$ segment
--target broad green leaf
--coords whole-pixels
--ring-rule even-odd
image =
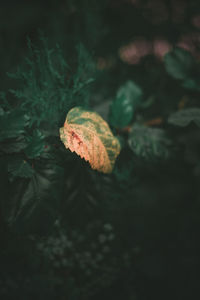
[[[30,158],[35,158],[39,156],[44,150],[45,143],[44,142],[44,135],[37,129],[36,129],[31,137],[28,137],[26,138],[28,146],[27,147],[25,150],[26,155]]]
[[[137,84],[132,81],[128,81],[119,89],[117,93],[116,98],[112,103],[110,109],[110,116],[109,118],[110,124],[116,128],[122,128],[128,126],[131,121],[134,113],[141,101],[143,93],[141,89]]]
[[[195,65],[195,61],[192,55],[187,51],[181,48],[176,48],[171,51],[165,55],[164,60],[164,62],[166,70],[173,78],[178,79],[185,79],[189,77],[192,73],[193,69]]]
[[[174,125],[184,127],[188,125],[192,122],[193,122],[198,126],[200,126],[200,108],[195,108],[195,107],[193,108],[189,108],[183,109],[174,113],[173,113],[169,116],[168,121],[169,123]]]
[[[10,178],[9,176],[10,181],[12,181],[17,177],[26,178],[30,178],[32,177],[34,172],[33,169],[28,162],[20,158],[14,157],[16,158],[10,159],[10,160],[8,164],[8,171],[10,174]]]
[[[169,151],[168,147],[171,143],[169,139],[165,136],[165,134],[164,130],[156,128],[152,128],[139,124],[134,124],[131,129],[128,142],[130,147],[136,155],[145,159],[149,160],[153,160],[159,158],[167,158],[169,155]]]
[[[60,137],[66,148],[68,148],[73,152],[75,151],[82,158],[89,162],[92,168],[104,173],[108,173],[112,172],[116,158],[120,151],[120,144],[117,138],[114,137],[108,125],[97,113],[85,110],[81,107],[75,107],[68,112],[65,123],[64,122],[64,127],[60,128]]]
[[[25,127],[28,123],[29,119],[28,115],[24,114],[24,112],[18,109],[14,109],[10,112],[7,112],[0,116],[0,141],[5,140],[3,139],[17,137],[25,132]]]

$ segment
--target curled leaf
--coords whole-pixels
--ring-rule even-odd
[[[73,152],[75,151],[79,156],[89,162],[92,168],[104,173],[111,173],[114,166],[115,161],[117,157],[120,152],[120,144],[117,138],[114,137],[108,125],[97,113],[85,110],[81,107],[75,107],[68,112],[64,127],[60,128],[60,137],[66,148],[68,148]]]

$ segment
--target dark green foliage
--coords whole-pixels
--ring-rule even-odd
[[[64,111],[68,111],[73,106],[80,104],[87,107],[88,106],[87,87],[94,79],[89,76],[92,76],[92,62],[86,50],[83,45],[77,46],[77,66],[73,66],[69,67],[58,44],[54,49],[48,49],[47,40],[43,37],[40,38],[41,50],[34,47],[29,39],[28,40],[29,55],[26,59],[24,68],[18,68],[17,73],[8,73],[9,77],[19,80],[21,84],[21,88],[16,90],[11,89],[10,92],[15,95],[15,97],[23,101],[20,107],[29,112],[30,120],[30,126],[36,123],[37,127],[43,122],[47,122],[51,120],[49,127],[54,127],[54,124],[58,124],[60,114]]]
[[[3,201],[3,215],[5,219],[12,228],[17,231],[27,233],[45,233],[50,230],[58,215],[58,210],[60,206],[58,199],[62,194],[63,183],[62,180],[63,169],[52,163],[36,163],[33,170],[27,162],[22,162],[22,165],[18,166],[18,170],[13,171],[14,164],[17,164],[16,158],[11,166],[11,162],[8,167],[9,171],[12,175],[12,182],[14,176],[15,181],[9,185],[8,198]],[[28,179],[19,181],[19,177],[23,177]],[[25,168],[23,163],[28,165]],[[45,220],[44,225],[42,220]]]
[[[31,136],[27,136],[26,141],[28,145],[25,149],[24,151],[28,158],[32,159],[38,157],[43,152],[45,147],[44,136],[40,131],[36,129],[36,130],[33,131],[33,135]]]
[[[24,111],[19,108],[15,108],[10,111],[6,112],[2,111],[0,118],[0,139],[1,141],[6,139],[7,138],[13,138],[17,137],[25,132],[25,127],[28,123],[29,122],[29,118],[28,115],[24,114]]]
[[[200,188],[199,184],[200,174],[200,87],[198,27],[199,1],[109,0],[98,1],[94,0],[52,0],[47,3],[43,1],[10,1],[0,4],[0,217],[0,299],[5,300],[94,300],[140,300],[199,299],[199,274]],[[63,125],[68,111],[75,106],[98,112],[108,123],[114,134],[120,141],[122,149],[111,174],[103,174],[91,169],[90,164],[65,148],[59,136],[59,130]],[[166,54],[165,41],[171,50]],[[123,49],[128,50],[122,56]]]
[[[34,171],[32,167],[31,167],[29,163],[21,158],[13,158],[15,159],[10,159],[10,161],[8,163],[8,171],[10,174],[9,180],[13,181],[16,177],[29,178],[31,178],[33,175]]]
[[[24,136],[22,135],[15,138],[5,139],[0,143],[0,151],[4,153],[16,153],[21,151],[27,147],[27,144]]]

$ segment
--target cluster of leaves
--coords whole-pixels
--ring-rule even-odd
[[[197,102],[194,107],[187,104],[187,107],[182,107],[181,100],[179,110],[170,113],[167,117],[160,116],[150,121],[143,118],[144,110],[148,109],[153,103],[151,98],[145,101],[144,92],[142,88],[132,81],[128,81],[122,86],[118,90],[115,97],[110,106],[109,119],[111,126],[120,132],[128,132],[128,144],[133,151],[135,155],[149,161],[160,159],[166,159],[170,157],[177,145],[175,140],[171,139],[170,134],[170,125],[181,127],[185,127],[193,123],[199,126],[200,114],[200,110]],[[164,65],[167,73],[176,80],[178,85],[179,84],[186,89],[185,92],[187,95],[187,90],[194,93],[199,91],[199,81],[200,75],[198,65],[192,55],[186,50],[180,48],[176,48],[167,54],[164,59]],[[186,105],[184,102],[182,106]]]
[[[81,103],[81,106],[88,107],[89,103],[89,98],[88,85],[94,80],[92,76],[94,71],[92,60],[83,45],[81,43],[77,48],[77,60],[71,65],[68,64],[58,44],[54,49],[49,49],[47,39],[40,33],[40,47],[39,49],[32,44],[30,39],[28,39],[28,44],[29,54],[25,61],[25,66],[19,67],[15,73],[9,73],[8,76],[20,82],[20,89],[10,89],[10,92],[18,99],[20,99],[20,109],[24,109],[29,112],[30,120],[30,126],[35,125],[39,127],[42,121],[45,124],[51,120],[50,127],[58,126],[62,112],[68,110],[73,106]]]
[[[56,56],[59,46],[55,52],[48,50],[46,41],[42,39],[43,45],[41,52],[29,43],[29,47],[32,56],[26,60],[27,65],[10,76],[20,82],[22,86],[20,90],[9,90],[17,99],[17,105],[10,104],[13,99],[10,95],[1,94],[2,103],[0,112],[1,134],[0,142],[1,160],[1,186],[4,196],[1,200],[1,221],[10,232],[17,236],[23,233],[24,239],[20,241],[22,247],[29,242],[31,236],[35,238],[35,245],[38,245],[38,236],[49,236],[43,246],[43,251],[50,240],[53,228],[58,219],[66,220],[67,226],[73,223],[79,209],[82,214],[82,219],[78,217],[78,223],[85,224],[89,214],[90,219],[94,219],[101,214],[99,210],[99,197],[103,197],[101,189],[97,184],[101,177],[86,164],[64,148],[58,136],[59,122],[72,106],[80,105],[86,108],[88,104],[89,94],[87,88],[92,79],[88,79],[87,69],[82,68],[90,65],[89,56],[87,56],[87,64],[84,60],[86,50],[82,47],[79,56],[77,73],[72,73],[72,79],[68,78],[69,68],[61,56]],[[92,275],[87,275],[84,267],[75,258],[74,250],[68,254],[68,245],[63,244],[64,257],[57,254],[51,259],[47,256],[43,261],[48,258],[48,263],[52,269],[60,262],[61,258],[71,256],[66,266],[62,264],[58,267],[64,268],[76,288],[82,283],[81,293],[88,296],[93,294],[104,286],[111,285],[119,274],[119,264],[123,267],[123,256],[116,255],[112,257],[114,248],[108,245],[114,237],[112,233],[112,228],[109,224],[105,229],[105,234],[100,232],[97,242],[95,237],[90,235],[82,245],[76,238],[73,242],[81,259],[85,260],[85,252],[92,251],[92,244],[98,243],[104,248],[94,251],[94,266],[89,259],[87,261],[88,267]],[[1,296],[10,298],[18,292],[22,284],[22,279],[25,275],[27,279],[26,289],[23,289],[24,297],[29,296],[37,281],[29,274],[18,271],[13,277],[2,268],[1,284],[2,288]],[[56,270],[54,275],[49,277],[49,282],[56,281],[51,288],[53,296],[59,282],[59,277]],[[48,245],[55,255],[53,246],[57,243],[54,235],[53,244]],[[54,61],[55,66],[50,58],[53,52],[52,59],[58,58],[58,62]],[[1,257],[5,256],[6,246],[1,252]],[[61,238],[60,233],[56,232],[59,243]],[[87,234],[87,230],[81,230],[82,234]],[[5,262],[5,270],[8,263],[9,258]],[[48,267],[46,273],[51,273]],[[73,278],[75,272],[76,282]],[[68,264],[72,263],[69,270]],[[103,265],[101,259],[105,260]],[[27,261],[29,256],[28,251],[27,256]],[[92,279],[88,281],[88,276]],[[68,281],[67,286],[70,289]],[[28,265],[32,262],[28,261]]]
[[[112,101],[110,110],[110,114],[109,119],[111,124],[114,128],[122,130],[124,129],[129,132],[128,140],[128,144],[133,151],[135,155],[142,158],[146,160],[156,160],[160,158],[163,159],[169,158],[170,154],[170,147],[172,143],[167,136],[165,131],[161,128],[151,128],[146,125],[144,120],[137,120],[137,115],[138,111],[144,108],[145,104],[143,101],[144,98],[142,89],[134,82],[128,80],[117,92],[116,98]],[[130,126],[134,117],[135,122]]]
[[[8,74],[21,82],[21,90],[10,90],[19,100],[17,105],[11,105],[7,99],[5,93],[1,94],[2,103],[0,116],[1,132],[0,144],[1,158],[1,162],[4,167],[2,171],[7,170],[7,181],[5,186],[2,181],[2,187],[6,190],[6,196],[1,203],[3,218],[12,225],[17,219],[21,223],[22,227],[26,228],[25,223],[27,218],[31,219],[33,211],[37,211],[38,204],[40,208],[36,214],[40,215],[41,209],[46,211],[47,218],[55,217],[56,207],[49,208],[49,204],[52,200],[52,205],[59,205],[57,200],[61,197],[64,169],[63,162],[60,162],[62,154],[56,154],[60,145],[57,144],[59,131],[59,119],[63,117],[68,109],[77,104],[87,107],[89,99],[88,84],[93,80],[87,72],[92,64],[84,47],[80,45],[76,64],[77,67],[72,65],[70,74],[70,69],[62,56],[59,48],[48,50],[46,39],[40,38],[43,43],[41,51],[32,46],[29,40],[29,49],[32,55],[26,59],[26,65],[29,69],[20,69],[14,74]],[[77,72],[73,70],[76,67]],[[86,65],[85,58],[88,63]]]
[[[106,175],[90,169],[89,165],[75,154],[65,149],[60,140],[58,133],[70,108],[79,105],[86,109],[90,108],[89,101],[90,97],[89,84],[93,81],[92,72],[93,65],[84,47],[80,46],[78,60],[69,67],[59,48],[49,49],[46,40],[42,38],[41,51],[29,42],[30,57],[26,59],[26,66],[9,76],[21,82],[21,89],[9,90],[18,100],[16,107],[7,100],[5,94],[1,94],[2,104],[0,108],[0,159],[2,180],[0,186],[4,194],[0,201],[0,209],[2,224],[15,235],[22,234],[28,239],[32,237],[35,245],[42,258],[42,263],[46,260],[50,268],[49,275],[53,271],[52,280],[66,276],[75,288],[79,286],[80,294],[76,297],[93,296],[107,285],[111,285],[119,279],[129,251],[122,251],[121,241],[117,243],[114,237],[122,234],[126,246],[127,241],[123,231],[123,226],[117,218],[128,208],[136,206],[132,199],[137,198],[143,187],[138,192],[137,188],[141,183],[142,174],[148,165],[153,166],[150,175],[154,172],[158,162],[165,166],[177,154],[187,151],[192,153],[192,146],[199,143],[200,110],[196,99],[199,92],[199,75],[198,65],[187,51],[177,48],[168,53],[164,60],[164,77],[181,87],[186,95],[193,99],[174,111],[170,108],[165,114],[161,113],[158,118],[149,121],[146,116],[150,115],[157,100],[147,97],[143,87],[133,80],[128,80],[117,89],[108,111],[108,122],[111,128],[120,141],[122,149],[112,174]],[[7,284],[7,291],[13,285],[15,290],[16,283],[8,275],[7,279],[2,278],[3,285]],[[195,131],[192,141],[183,135],[184,130]],[[104,227],[99,228],[95,224],[96,218],[105,219]],[[199,160],[198,153],[192,162],[198,174]],[[58,220],[62,221],[63,227],[53,232],[54,227]],[[113,227],[107,224],[109,219],[118,224],[114,233]],[[128,243],[128,249],[134,246],[134,240]],[[127,266],[132,267],[131,262],[128,258]],[[59,282],[57,286],[66,284]],[[87,227],[88,222],[93,227]],[[8,292],[3,290],[3,296]],[[181,147],[185,150],[180,152]]]

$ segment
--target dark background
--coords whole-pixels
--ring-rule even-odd
[[[38,128],[45,137],[45,143],[49,148],[50,157],[40,152],[41,144],[37,138],[30,147],[36,153],[24,152],[20,142],[11,140],[12,136],[0,143],[1,158],[0,253],[0,299],[70,299],[125,299],[129,300],[170,299],[199,299],[200,244],[199,240],[200,220],[200,192],[199,188],[200,170],[200,131],[198,125],[192,122],[183,127],[170,125],[166,122],[170,114],[182,108],[199,107],[199,89],[185,89],[179,79],[166,72],[165,55],[177,47],[187,50],[195,59],[195,67],[199,70],[200,50],[200,3],[196,0],[101,0],[13,1],[0,1],[0,91],[7,94],[8,107],[4,106],[2,97],[1,106],[6,110],[19,108],[19,103],[28,103],[25,108],[28,114],[34,106],[33,94],[42,95],[33,114],[39,121],[29,128],[28,134]],[[123,139],[124,145],[112,175],[104,175],[92,170],[87,163],[65,149],[59,138],[58,129],[64,123],[67,109],[50,113],[51,104],[46,104],[43,117],[41,110],[45,86],[40,82],[46,82],[47,97],[64,93],[50,76],[45,61],[37,62],[37,55],[30,58],[35,72],[33,76],[21,75],[17,77],[8,75],[17,73],[19,66],[27,72],[25,58],[30,56],[27,37],[40,54],[44,50],[40,35],[46,38],[49,49],[54,49],[58,44],[71,71],[66,68],[66,78],[73,76],[81,64],[81,80],[94,79],[90,87],[86,86],[78,96],[69,93],[65,100],[71,99],[68,108],[82,103],[98,112],[109,122],[109,106],[115,97],[117,90],[129,79],[142,87],[144,102],[153,98],[153,103],[143,110],[138,109],[129,125],[141,120],[146,122],[160,118],[162,123],[153,122],[152,128],[162,128],[174,142],[168,159],[155,161],[136,154],[127,146],[128,134],[111,125],[114,133]],[[35,171],[34,176],[16,172],[18,168],[15,159],[26,159]],[[77,47],[80,43],[84,46],[83,56],[77,59]],[[54,107],[59,106],[59,97],[52,96]],[[15,124],[15,110],[8,122]],[[10,90],[24,90],[18,96]],[[9,124],[1,123],[3,132]],[[38,80],[36,89],[30,83]],[[198,72],[194,72],[193,79],[199,78]],[[34,191],[34,183],[39,196]]]

